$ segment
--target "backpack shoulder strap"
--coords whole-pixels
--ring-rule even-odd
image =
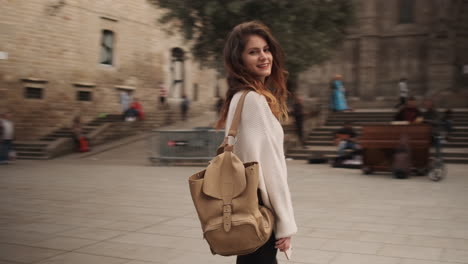
[[[237,105],[236,109],[231,126],[229,130],[228,136],[236,137],[238,131],[238,127],[240,122],[241,116],[246,95],[249,93],[249,90],[245,90],[247,91],[244,91]]]
[[[240,124],[241,116],[246,95],[251,91],[247,90],[242,93],[241,98],[240,98],[236,107],[235,113],[227,136],[224,141],[223,146],[224,144],[224,151],[232,151],[234,143],[230,144],[229,140],[229,136],[234,138],[237,136],[239,124]]]

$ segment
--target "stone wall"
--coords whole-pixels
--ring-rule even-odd
[[[163,82],[166,87],[171,87],[171,50],[177,46],[186,52],[184,66],[185,70],[183,88],[190,99],[199,99],[195,103],[212,102],[215,94],[216,75],[213,70],[202,69],[192,59],[189,52],[189,45],[176,35],[167,35],[156,22],[161,11],[148,4],[146,0],[104,0],[96,1],[86,0],[48,1],[38,0],[16,1],[6,0],[0,6],[2,17],[0,21],[0,52],[9,54],[7,59],[0,59],[0,111],[12,110],[17,127],[17,139],[34,139],[57,128],[70,125],[73,116],[82,115],[85,121],[94,118],[100,113],[120,113],[118,97],[120,91],[127,90],[140,100],[146,112],[155,112],[159,93],[158,82]],[[111,30],[114,34],[114,53],[113,66],[100,64],[102,30]],[[25,99],[25,87],[40,89],[43,95],[41,99]],[[92,101],[77,101],[77,91],[91,92]],[[172,100],[179,100],[180,94],[174,94]]]
[[[468,100],[468,74],[461,74],[463,66],[468,64],[468,47],[467,43],[468,21],[465,14],[468,9],[467,1],[455,0],[440,1],[434,0],[413,0],[414,8],[413,23],[399,23],[400,1],[372,0],[355,0],[357,7],[357,23],[348,29],[348,36],[342,44],[335,52],[331,59],[320,65],[312,67],[300,76],[299,93],[313,97],[321,98],[330,92],[329,83],[335,74],[341,74],[349,97],[358,97],[362,101],[373,101],[380,97],[398,97],[398,80],[403,77],[407,78],[411,94],[418,97],[435,97],[441,94],[452,94],[460,92],[464,98]],[[459,104],[455,100],[445,99],[448,107],[452,101],[454,106],[468,106],[468,102]]]

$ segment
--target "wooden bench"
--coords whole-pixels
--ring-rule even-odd
[[[362,127],[362,133],[360,139],[360,143],[362,148],[363,160],[363,172],[367,174],[377,170],[384,171],[390,171],[392,167],[395,150],[401,145],[402,138],[406,136],[410,152],[412,168],[419,170],[427,170],[429,163],[429,154],[431,143],[431,128],[429,125],[421,124],[399,125],[381,124],[379,125],[367,125]]]

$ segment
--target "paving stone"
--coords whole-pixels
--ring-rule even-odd
[[[42,261],[37,264],[80,264],[89,263],[110,264],[123,264],[128,262],[128,259],[115,258],[102,256],[91,255],[80,253],[71,252],[53,257]]]
[[[59,233],[57,235],[72,237],[87,239],[94,240],[103,240],[118,236],[119,235],[126,233],[127,232],[114,230],[99,228],[88,228],[85,227],[81,228],[77,228],[72,230]]]
[[[133,260],[129,262],[124,263],[127,264],[162,264],[161,262],[157,263],[158,262],[153,262],[139,261]]]
[[[120,243],[114,242],[102,242],[83,248],[77,250],[77,252],[85,253],[95,255],[106,256],[118,258],[126,258],[134,260],[154,262],[160,262],[165,263],[175,258],[181,254],[181,252],[174,249],[167,248],[161,247],[157,247],[147,246],[139,244]]]
[[[373,255],[361,254],[341,253],[329,263],[332,264],[400,264],[400,258],[386,257]]]
[[[374,243],[368,242],[350,241],[333,239],[328,241],[320,248],[323,250],[328,250],[333,251],[353,253],[370,254],[376,254],[379,249],[383,247],[384,244],[372,242]]]
[[[186,263],[191,263],[195,260],[199,263],[213,264],[224,263],[231,263],[235,262],[235,257],[226,257],[217,255],[213,256],[212,254],[192,252],[180,251],[180,254],[176,257],[163,263],[173,264]]]
[[[21,161],[13,166],[0,167],[0,186],[9,186],[0,190],[0,197],[11,202],[0,205],[0,244],[0,259],[7,262],[30,262],[59,263],[64,260],[71,262],[90,257],[104,258],[101,263],[149,264],[174,263],[235,263],[235,258],[212,257],[207,244],[203,239],[201,228],[188,191],[187,177],[200,169],[192,167],[151,167],[105,160],[99,163],[81,159],[64,159],[41,162]],[[384,174],[367,176],[355,170],[333,169],[326,165],[310,165],[296,161],[288,161],[289,180],[299,231],[293,238],[293,260],[287,263],[283,253],[278,254],[279,263],[374,264],[433,264],[466,263],[468,247],[468,228],[462,224],[468,219],[468,204],[459,202],[467,197],[468,179],[465,175],[468,165],[448,165],[448,178],[436,184],[424,177],[413,177],[403,181],[397,181]],[[117,152],[109,156],[122,154]]]
[[[364,223],[354,223],[350,228],[350,229],[355,230],[365,231],[374,232],[385,232],[390,233],[397,230],[399,226],[395,225],[385,224]]]
[[[318,250],[303,249],[297,248],[298,249],[293,249],[292,259],[297,262],[320,264],[323,263],[328,263],[340,253],[330,251]],[[279,259],[285,259],[284,254],[279,253]]]
[[[55,236],[54,234],[50,234],[38,232],[30,231],[23,231],[3,229],[4,230],[0,230],[0,243],[7,243],[27,245],[32,245],[40,241],[46,240]]]
[[[0,243],[0,257],[2,260],[23,263],[30,263],[40,261],[48,258],[54,256],[58,255],[64,252],[63,251],[26,246],[20,245],[6,244]]]
[[[102,228],[115,230],[128,231],[134,231],[149,227],[151,225],[147,223],[136,222],[124,221],[117,221],[115,222],[114,222],[104,225],[101,226]]]
[[[448,249],[444,251],[441,259],[445,261],[451,262],[468,263],[468,250],[460,250]]]
[[[310,237],[306,236],[298,235],[293,237],[292,242],[294,248],[316,249],[318,250],[318,249],[322,248],[324,244],[328,241],[327,239]]]
[[[75,226],[69,225],[51,224],[43,223],[39,222],[37,223],[25,224],[21,224],[14,227],[13,228],[13,229],[26,232],[28,231],[44,233],[48,234],[52,234],[74,229],[77,227]]]
[[[319,228],[315,228],[308,231],[309,232],[304,232],[304,235],[320,238],[342,239],[345,240],[355,239],[360,235],[360,231],[356,230],[351,230],[331,229]]]
[[[426,260],[439,260],[441,256],[443,250],[439,248],[420,247],[410,246],[390,245],[386,245],[378,251],[378,255],[387,256],[406,258],[410,258]]]
[[[402,260],[401,264],[453,264],[452,262],[448,263],[450,262],[431,261],[426,260],[408,259],[402,259]]]
[[[468,250],[468,240],[466,239],[462,239],[443,237],[420,236],[416,236],[412,235],[414,236],[410,236],[406,244],[411,245],[417,246],[432,247],[451,249]]]
[[[48,248],[60,250],[64,250],[71,251],[82,247],[88,245],[98,242],[94,240],[93,240],[77,238],[67,237],[58,236],[50,239],[41,241],[34,244],[32,246]]]
[[[389,233],[377,232],[370,232],[362,231],[357,239],[360,241],[372,242],[376,242],[394,244],[410,244],[407,242],[410,236],[406,235]]]

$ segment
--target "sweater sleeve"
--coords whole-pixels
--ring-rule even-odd
[[[239,147],[238,151],[241,159],[245,162],[252,161],[258,161],[260,165],[259,186],[264,204],[273,210],[275,215],[275,232],[276,238],[289,237],[297,232],[297,227],[294,216],[290,192],[287,180],[287,171],[283,146],[284,137],[282,127],[272,113],[264,96],[254,92],[250,92],[246,97],[242,114],[239,137]]]

